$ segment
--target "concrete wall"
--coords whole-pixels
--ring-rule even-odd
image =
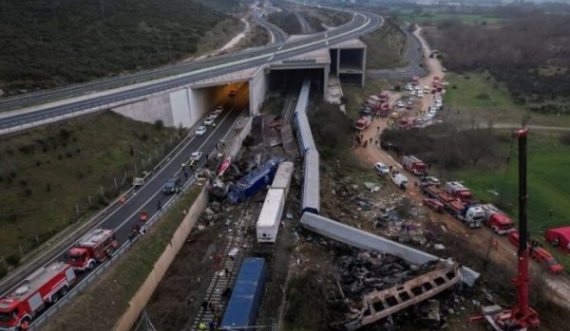
[[[126,117],[139,121],[150,123],[154,123],[158,120],[162,120],[165,126],[174,126],[173,117],[171,109],[169,94],[159,94],[161,95],[150,96],[143,100],[133,103],[113,108],[111,110]]]
[[[201,213],[205,210],[208,200],[207,190],[204,188],[192,205],[178,228],[175,232],[170,243],[156,262],[152,270],[147,277],[144,283],[130,301],[128,309],[114,326],[113,330],[120,331],[130,331],[134,325],[158,285],[164,276],[168,268],[185,242]]]
[[[261,69],[257,70],[253,78],[249,80],[249,87],[250,109],[250,115],[253,116],[258,115],[261,107],[265,99],[268,88],[268,73],[266,74],[264,68],[259,68]]]
[[[189,105],[190,102],[187,88],[181,90],[169,93],[170,99],[171,109],[173,120],[173,126],[178,127],[188,127],[192,126],[190,106]]]

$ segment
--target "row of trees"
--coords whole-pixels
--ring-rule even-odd
[[[0,76],[0,88],[9,93],[22,89],[44,88],[84,81],[126,71],[159,66],[196,51],[199,38],[221,21],[230,17],[223,13],[202,5],[198,0],[113,0],[93,0],[83,1],[61,0],[29,0],[25,1],[0,1]]]
[[[524,17],[508,19],[498,26],[476,26],[463,24],[454,20],[447,20],[438,25],[439,33],[430,37],[432,43],[440,50],[444,52],[445,65],[451,70],[460,72],[487,69],[499,80],[505,82],[513,95],[523,102],[528,101],[536,101],[537,96],[549,98],[557,96],[570,96],[570,76],[565,72],[570,66],[570,37],[567,33],[570,29],[570,21],[567,15],[547,14],[539,12]]]

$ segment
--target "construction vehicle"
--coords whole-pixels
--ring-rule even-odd
[[[456,198],[460,199],[461,201],[469,203],[472,200],[473,196],[471,190],[459,182],[457,181],[451,181],[446,183],[444,188],[446,192]]]
[[[92,270],[99,264],[109,259],[119,246],[112,230],[106,229],[95,229],[85,235],[78,241],[76,245],[69,250],[66,255],[66,262],[76,271]]]
[[[485,212],[484,224],[491,228],[494,232],[500,235],[505,235],[515,231],[514,226],[514,222],[504,213],[495,206],[491,204],[486,204],[482,206]]]
[[[416,157],[412,155],[407,155],[409,156],[403,156],[402,161],[404,168],[405,169],[414,175],[419,176],[426,176],[427,174],[427,166],[423,161]]]
[[[63,262],[54,262],[37,270],[18,284],[16,288],[0,299],[0,329],[5,330],[21,330],[23,325],[29,325],[42,311],[62,298],[76,282],[76,276],[74,271],[71,266]]]
[[[357,120],[354,126],[355,129],[361,131],[365,130],[366,129],[369,127],[372,121],[370,116],[364,116]]]
[[[537,328],[540,324],[539,316],[536,311],[529,306],[529,272],[528,274],[530,250],[527,244],[527,212],[526,207],[528,198],[527,193],[527,173],[526,140],[528,133],[528,129],[519,129],[517,134],[519,145],[519,230],[516,234],[518,248],[517,257],[517,263],[518,271],[515,280],[517,292],[517,300],[514,306],[510,309],[504,309],[497,305],[482,307],[482,317],[488,324],[493,329],[497,331],[521,331],[530,328]],[[512,243],[515,238],[515,231],[510,235]]]
[[[444,205],[446,210],[453,216],[464,223],[467,226],[471,228],[478,228],[480,227],[485,216],[485,212],[481,206],[477,204],[472,204],[466,203],[446,192],[431,184],[421,184],[420,187],[423,193],[429,197],[438,200]]]
[[[563,272],[563,267],[559,263],[552,255],[551,253],[542,247],[541,248],[539,243],[531,239],[530,252],[530,257],[540,264],[544,265],[548,270],[550,272],[554,274],[558,274]],[[513,245],[518,246],[520,237],[518,230],[513,232],[508,235],[509,240]]]

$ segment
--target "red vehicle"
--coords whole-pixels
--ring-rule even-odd
[[[67,254],[67,263],[72,266],[74,270],[79,271],[92,270],[100,263],[106,261],[119,246],[115,238],[112,230],[104,229],[96,229],[86,234],[73,248],[71,248]]]
[[[410,129],[416,127],[417,119],[414,117],[408,117],[400,119],[399,123],[398,123],[400,128],[403,129]]]
[[[390,105],[386,102],[381,104],[380,108],[376,110],[376,114],[380,117],[388,117],[391,111]]]
[[[539,263],[545,265],[551,273],[557,274],[562,273],[564,269],[554,257],[545,249],[536,245],[531,244],[530,253],[531,253],[530,257]],[[517,248],[519,244],[519,235],[518,231],[514,231],[509,234],[508,238],[511,243]]]
[[[447,182],[445,186],[445,191],[455,197],[463,201],[464,202],[469,202],[471,201],[473,197],[472,193],[469,189],[459,182],[455,181],[450,181],[452,182]]]
[[[565,226],[567,227],[563,227],[547,229],[545,233],[545,237],[546,241],[550,243],[555,247],[559,247],[564,250],[570,251],[570,226]]]
[[[449,211],[450,214],[462,222],[467,226],[471,228],[476,228],[480,227],[485,215],[483,208],[479,205],[475,204],[472,205],[464,202],[448,193],[440,189],[433,184],[421,184],[421,191],[430,198],[437,200],[443,205],[445,210]]]
[[[500,235],[505,235],[510,233],[516,231],[514,227],[514,222],[506,215],[502,213],[493,213],[484,223],[489,227],[496,233]]]
[[[48,306],[56,302],[67,293],[76,281],[76,275],[70,265],[62,262],[54,262],[37,270],[23,281],[12,291],[0,299],[0,329],[7,330],[20,330],[23,324],[30,324],[36,317],[40,313]]]
[[[445,205],[439,201],[439,200],[431,198],[424,198],[422,201],[424,205],[436,212],[441,213],[443,213]]]
[[[403,156],[402,161],[404,168],[405,169],[411,173],[417,176],[426,176],[427,174],[427,166],[423,161],[416,157],[412,155],[408,155],[410,156]]]
[[[388,102],[390,97],[390,93],[387,91],[382,91],[378,96],[382,102]]]
[[[354,126],[356,130],[362,131],[366,129],[370,126],[371,122],[371,118],[369,116],[366,116],[362,117],[356,122],[355,126]]]

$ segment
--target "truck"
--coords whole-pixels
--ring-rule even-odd
[[[257,257],[246,257],[243,261],[236,280],[232,293],[221,322],[219,330],[248,330],[254,326],[264,291],[266,272],[266,264],[265,259]]]
[[[92,270],[99,264],[110,258],[119,245],[112,230],[99,228],[91,231],[82,237],[66,254],[66,262],[76,271],[81,271]]]
[[[490,204],[484,204],[482,206],[485,212],[484,224],[489,227],[497,234],[501,235],[505,235],[515,231],[514,223],[507,215],[494,205]]]
[[[548,271],[554,274],[558,274],[563,272],[564,270],[560,264],[552,255],[552,254],[542,247],[539,246],[536,241],[531,240],[530,255],[532,259],[546,267]],[[514,231],[509,234],[508,239],[514,246],[518,248],[519,242],[519,231]]]
[[[448,192],[442,190],[434,185],[428,184],[422,184],[420,187],[423,193],[427,196],[441,202],[449,213],[457,219],[461,221],[467,226],[471,228],[478,228],[480,227],[485,216],[485,212],[481,205],[466,203],[448,193]]]
[[[57,261],[40,268],[26,278],[11,291],[0,299],[0,329],[5,330],[21,330],[23,325],[29,325],[42,311],[62,298],[76,282],[76,276],[72,267],[66,263]]]
[[[354,126],[355,129],[357,130],[362,131],[368,128],[370,125],[372,121],[370,116],[362,116],[361,118],[357,120]]]
[[[276,242],[280,224],[285,204],[285,191],[281,188],[270,188],[267,193],[265,200],[256,224],[256,233],[257,243],[264,243],[273,244]]]
[[[270,159],[256,170],[253,171],[240,179],[229,187],[228,194],[228,198],[231,203],[235,204],[239,203],[252,196],[260,190],[270,184],[272,181],[280,161],[276,159]]]
[[[391,108],[389,104],[390,103],[384,102],[386,103],[382,103],[379,108],[376,109],[376,115],[383,118],[388,117],[391,112]]]
[[[271,186],[271,188],[277,188],[284,189],[284,193],[286,198],[290,186],[294,171],[294,165],[291,161],[287,161],[280,164],[277,170]]]
[[[472,200],[473,196],[471,190],[458,181],[451,181],[446,183],[444,188],[447,193],[461,200],[461,201],[469,203]]]
[[[403,156],[402,161],[402,163],[404,167],[404,169],[417,176],[427,176],[427,165],[421,160],[415,156],[411,155],[406,155],[408,156]]]

